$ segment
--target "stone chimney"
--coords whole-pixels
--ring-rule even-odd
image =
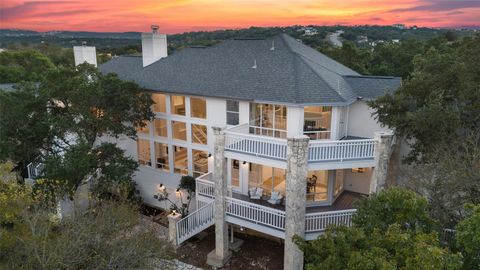
[[[93,46],[86,46],[86,41],[82,42],[82,46],[75,46],[73,47],[75,63],[75,66],[82,64],[86,62],[93,65],[97,68],[96,48]]]
[[[142,33],[141,37],[142,41],[142,52],[143,68],[161,59],[162,58],[167,57],[167,38],[165,34],[158,33],[159,25],[151,25],[152,33]]]

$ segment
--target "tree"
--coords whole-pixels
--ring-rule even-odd
[[[181,202],[175,202],[170,199],[168,191],[164,186],[161,186],[159,192],[153,197],[159,201],[168,201],[171,205],[171,210],[174,210],[181,214],[183,217],[188,216],[190,204],[195,194],[196,186],[196,181],[194,177],[187,175],[182,176],[178,187],[176,191]],[[180,193],[182,191],[186,192],[186,202],[184,202],[184,194]]]
[[[480,68],[478,64],[480,60],[480,34],[473,37],[465,38],[457,43],[449,44],[443,43],[439,48],[431,48],[424,54],[415,56],[414,65],[414,70],[410,78],[406,79],[400,89],[393,94],[388,94],[368,104],[375,110],[375,117],[383,124],[394,129],[398,135],[406,138],[411,145],[412,150],[406,159],[411,162],[439,158],[431,153],[437,144],[464,140],[468,134],[480,128]]]
[[[456,228],[456,232],[455,237],[457,246],[464,256],[464,261],[465,261],[463,269],[480,269],[480,204],[474,205],[470,204],[466,206],[467,214],[467,218],[459,222]]]
[[[18,51],[5,51],[0,54],[0,83],[15,83],[23,81],[37,82],[41,80],[46,73],[55,68],[55,66],[49,58],[35,50],[20,50]]]
[[[351,42],[344,42],[342,47],[338,48],[326,48],[321,50],[321,52],[343,64],[352,69],[362,74],[369,74],[368,68],[371,57],[371,53],[367,50],[357,48],[355,44]]]
[[[418,230],[426,232],[431,232],[434,225],[433,219],[429,216],[427,200],[423,197],[418,196],[412,191],[402,188],[394,187],[369,196],[359,201],[356,206],[357,211],[353,219],[355,226],[363,229],[367,234],[377,229],[384,232],[391,224],[398,224],[402,229],[414,231]]]

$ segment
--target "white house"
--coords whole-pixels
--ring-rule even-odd
[[[180,244],[203,229],[216,224],[216,249],[207,257],[210,264],[221,267],[229,257],[228,228],[240,227],[258,231],[285,240],[285,269],[302,269],[303,256],[291,239],[294,233],[311,240],[323,232],[327,224],[350,224],[353,201],[376,190],[382,185],[391,135],[372,116],[366,101],[395,90],[400,84],[400,78],[392,77],[363,76],[285,34],[263,39],[238,39],[228,40],[211,47],[194,47],[181,50],[167,56],[167,38],[155,27],[153,32],[142,34],[143,57],[124,56],[115,58],[99,66],[100,72],[117,74],[121,79],[133,81],[151,93],[154,101],[155,119],[139,132],[137,140],[121,137],[117,142],[128,154],[138,160],[140,167],[135,179],[145,203],[158,207],[166,207],[154,197],[162,186],[174,192],[182,175],[192,175],[197,178],[196,200],[198,209],[182,219],[173,215],[175,243]],[[86,55],[92,50],[84,50],[82,55]]]

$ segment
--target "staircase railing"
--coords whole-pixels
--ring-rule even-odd
[[[213,201],[200,208],[186,216],[176,223],[176,238],[177,245],[179,245],[193,236],[206,229],[214,224],[214,203]]]

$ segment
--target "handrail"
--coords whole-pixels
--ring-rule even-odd
[[[214,224],[214,202],[212,201],[188,215],[180,220],[175,224],[176,228],[176,239],[177,245],[179,245],[191,237],[209,227]]]
[[[331,211],[324,212],[310,213],[306,214],[305,221],[305,233],[312,232],[321,232],[325,230],[329,225],[335,225],[340,226],[338,225],[351,226],[352,224],[352,216],[356,213],[357,209],[349,209],[345,210]]]
[[[285,230],[285,211],[278,210],[273,208],[267,207],[233,198],[229,197],[225,197],[226,210],[226,214],[232,216],[244,219],[251,222],[268,226],[276,229]]]
[[[310,141],[309,145],[308,154],[308,161],[312,162],[317,161],[327,161],[340,160],[338,161],[361,159],[374,159],[374,150],[376,146],[376,139],[361,139],[359,140],[321,141]]]

